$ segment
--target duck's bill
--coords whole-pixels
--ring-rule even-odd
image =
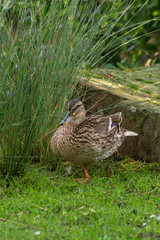
[[[71,116],[69,111],[68,111],[65,117],[60,123],[60,125],[66,124],[71,120]]]

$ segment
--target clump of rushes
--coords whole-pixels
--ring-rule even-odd
[[[46,161],[51,157],[48,146],[51,135],[51,130],[56,129],[62,117],[65,105],[77,89],[77,84],[80,79],[80,72],[87,66],[92,66],[96,64],[101,55],[101,50],[106,39],[112,35],[112,39],[106,47],[112,45],[114,41],[122,41],[119,31],[114,33],[112,31],[117,22],[120,18],[120,2],[109,2],[105,11],[97,17],[100,7],[95,5],[95,1],[84,2],[75,0],[71,1],[59,1],[53,0],[48,11],[46,11],[46,3],[38,4],[28,12],[26,7],[26,18],[23,10],[23,17],[20,19],[21,13],[18,14],[19,18],[14,27],[12,19],[0,29],[0,60],[1,64],[0,73],[0,103],[1,107],[0,112],[0,127],[1,131],[0,146],[0,152],[1,158],[0,163],[0,167],[3,172],[8,175],[20,174],[24,170],[26,163],[31,160]],[[101,32],[104,35],[100,38]],[[26,19],[30,20],[26,24]],[[127,28],[127,23],[123,30]],[[127,6],[126,11],[130,7]],[[133,29],[135,32],[136,26]]]

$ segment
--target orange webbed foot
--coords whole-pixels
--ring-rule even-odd
[[[81,184],[87,183],[90,182],[91,178],[77,178],[75,179],[76,181],[77,182]]]
[[[77,178],[76,181],[80,183],[86,183],[90,181],[91,179],[91,178],[88,173],[87,166],[86,164],[83,164],[83,167],[85,178]]]

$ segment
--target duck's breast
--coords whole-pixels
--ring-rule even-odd
[[[70,146],[71,148],[70,139],[72,134],[73,128],[73,126],[69,124],[67,124],[63,126],[60,126],[54,134],[51,139],[50,144],[51,149],[55,156],[62,159],[63,160],[68,160],[68,156],[70,152]]]

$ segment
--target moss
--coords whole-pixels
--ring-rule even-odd
[[[154,84],[154,81],[149,81],[148,80],[144,81],[145,83]]]
[[[137,81],[144,82],[144,79],[142,79],[136,78],[138,79],[134,79]]]
[[[145,90],[143,91],[149,94],[152,94],[152,91],[148,90]]]
[[[127,86],[133,89],[138,90],[139,90],[139,86],[132,84],[128,84]]]
[[[136,81],[145,83],[154,84],[155,82],[154,81],[146,80],[138,78],[134,80],[136,80]]]

